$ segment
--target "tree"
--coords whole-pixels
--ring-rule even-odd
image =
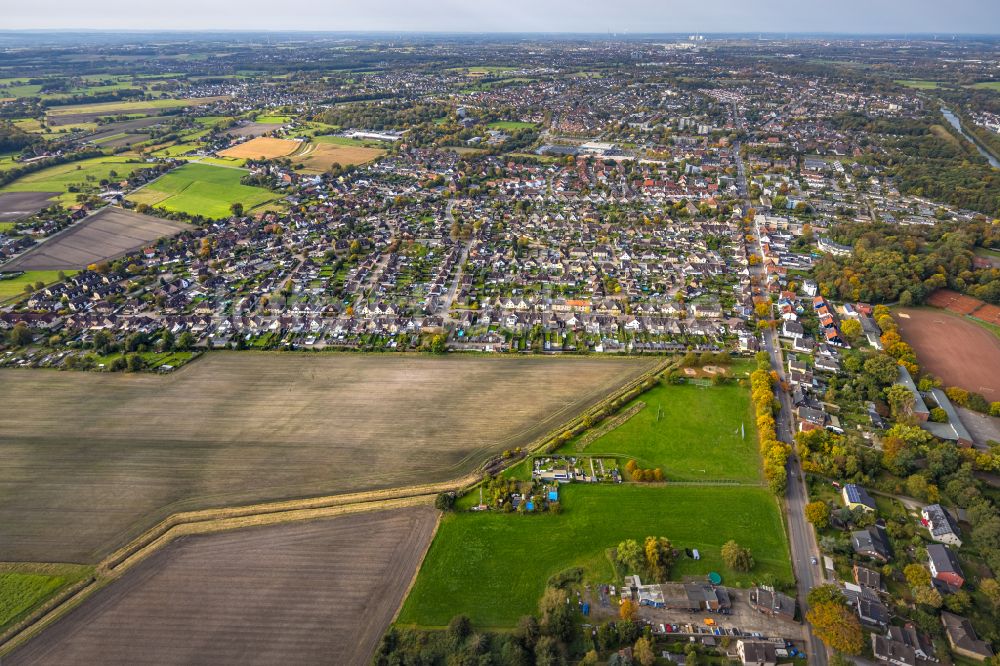
[[[844,605],[836,602],[828,601],[813,606],[806,614],[806,619],[812,626],[815,633],[826,645],[835,650],[851,655],[857,655],[861,653],[863,646],[863,633],[858,617]]]
[[[939,591],[933,587],[929,586],[913,589],[913,595],[914,599],[918,604],[936,609],[939,609],[943,603],[943,598]]]
[[[925,587],[931,585],[931,577],[929,572],[924,566],[914,563],[906,566],[903,572],[908,584],[913,588]]]
[[[440,492],[435,499],[435,507],[440,510],[445,511],[449,511],[453,509],[456,500],[454,492]]]
[[[746,572],[750,571],[754,566],[754,560],[750,549],[741,546],[732,539],[722,546],[721,552],[723,560],[727,567],[737,571]]]
[[[239,217],[243,215],[244,211],[244,205],[238,202],[234,202],[230,207],[230,210],[233,216]]]
[[[636,571],[641,568],[644,557],[644,553],[636,541],[632,539],[628,539],[619,543],[616,549],[616,560],[623,566],[632,571]]]
[[[846,604],[846,598],[843,593],[837,586],[830,584],[816,586],[810,590],[807,596],[807,602],[809,606],[816,606],[825,603],[829,603]]]
[[[644,548],[646,563],[650,573],[657,582],[665,582],[669,577],[670,569],[673,563],[674,555],[671,543],[668,539],[661,537],[657,538],[651,536],[646,538]]]
[[[841,333],[853,344],[861,337],[863,330],[860,322],[856,319],[844,319],[841,324]]]
[[[622,601],[619,610],[619,614],[622,620],[635,622],[638,618],[638,606],[631,599],[626,599]]]
[[[805,507],[805,515],[808,521],[818,529],[825,529],[829,524],[829,508],[824,501],[818,500],[808,503]]]
[[[643,666],[652,666],[656,659],[649,639],[644,637],[637,640],[634,646],[633,653],[634,658]]]
[[[979,586],[979,590],[985,597],[990,604],[994,612],[1000,611],[1000,582],[993,578],[988,578],[982,580]]]
[[[137,372],[143,369],[145,363],[142,357],[139,354],[131,353],[126,356],[126,368],[128,372]]]
[[[885,354],[878,354],[864,362],[863,368],[865,373],[879,384],[883,386],[891,384],[896,380],[898,372],[896,360]]]
[[[195,339],[192,333],[188,331],[183,331],[177,338],[175,346],[180,350],[189,350],[195,345]]]
[[[893,417],[897,419],[908,419],[912,416],[912,412],[915,402],[915,398],[912,392],[904,386],[899,384],[893,384],[887,388],[885,392],[887,401],[891,408]]]
[[[31,343],[33,339],[33,336],[30,330],[24,322],[19,322],[13,327],[8,335],[8,339],[12,345],[20,347],[25,346]]]
[[[458,642],[464,640],[471,632],[472,625],[468,617],[464,615],[457,615],[450,620],[447,630],[449,637]]]

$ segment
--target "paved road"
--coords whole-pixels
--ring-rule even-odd
[[[448,291],[442,300],[438,308],[438,313],[444,315],[447,319],[451,320],[451,307],[454,302],[464,271],[464,266],[468,258],[472,243],[471,234],[468,239],[460,240],[462,247],[453,279]],[[454,199],[449,199],[446,205],[445,214],[445,218],[450,228],[455,220],[453,213]]]
[[[813,565],[811,557],[820,561],[820,554],[812,527],[805,519],[804,508],[809,499],[797,454],[793,453],[788,462],[788,479],[786,499],[786,511],[793,569],[797,581],[798,601],[803,617],[807,609],[806,600],[808,593],[814,586],[823,582],[823,573],[820,564]],[[776,432],[778,439],[794,445],[794,424],[791,401],[787,393],[779,388],[777,393],[781,408],[776,418]],[[785,379],[784,363],[776,332],[769,329],[763,335],[764,348],[770,355],[772,368],[781,380]],[[807,626],[807,653],[811,664],[826,666],[828,659],[827,648]],[[740,142],[734,144],[734,154],[738,175],[738,189],[744,199],[748,192],[743,162],[740,153]],[[752,279],[762,284],[763,272],[762,265],[751,267]],[[742,126],[742,119],[737,116],[737,125]],[[746,209],[750,208],[750,201],[746,200]],[[763,256],[758,246],[757,253]]]

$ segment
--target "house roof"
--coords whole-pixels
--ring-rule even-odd
[[[935,570],[939,573],[954,573],[962,577],[964,577],[961,567],[953,551],[944,544],[928,544],[927,549],[928,556],[933,565]]]
[[[986,642],[979,639],[968,619],[946,611],[942,611],[941,618],[950,642],[955,648],[983,656],[985,659],[993,656],[992,647]]]
[[[843,489],[844,496],[850,504],[861,504],[874,510],[876,509],[876,504],[865,488],[856,484],[846,484]]]

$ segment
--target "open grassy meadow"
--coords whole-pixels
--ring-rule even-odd
[[[479,466],[489,455],[532,442],[656,364],[655,359],[431,357],[416,355],[367,355],[213,352],[169,375],[82,373],[0,369],[0,504],[0,561],[60,561],[93,562],[172,512],[184,510],[428,483],[460,477]]]
[[[59,271],[49,271],[41,270],[39,271],[27,271],[15,277],[11,278],[0,279],[0,302],[13,300],[25,294],[24,289],[25,285],[33,285],[39,281],[47,285],[57,282],[59,279]],[[72,275],[78,271],[63,271],[67,275]]]
[[[96,187],[101,179],[124,179],[134,171],[147,166],[139,159],[119,155],[98,157],[50,167],[24,176],[1,188],[1,192],[63,192],[55,200],[65,204],[75,203],[76,194],[69,191],[71,187],[83,188]]]
[[[478,629],[512,627],[520,616],[534,612],[549,576],[576,565],[585,569],[585,579],[593,583],[614,582],[615,574],[606,552],[628,537],[641,540],[650,535],[668,537],[677,548],[699,548],[702,560],[697,561],[681,556],[671,573],[673,578],[719,571],[727,584],[746,584],[761,574],[772,574],[780,583],[793,581],[781,513],[772,495],[764,488],[576,484],[562,487],[562,514],[455,513],[445,517],[398,619],[398,623],[441,628],[456,614],[466,614]],[[723,567],[719,548],[730,538],[751,549],[757,564],[751,574],[737,574]]]
[[[0,563],[0,631],[23,619],[31,609],[44,602],[65,586],[76,582],[90,571],[90,567],[67,564],[44,564],[38,565],[6,563]]]
[[[247,212],[278,199],[278,195],[265,189],[241,184],[240,180],[246,171],[237,168],[191,163],[174,170],[129,195],[130,200],[171,211],[177,211],[194,215],[199,214],[211,218],[222,218],[230,215],[230,206],[239,201]]]
[[[646,403],[644,407],[619,426],[590,443],[577,439],[568,443],[560,452],[569,455],[613,455],[626,460],[633,457],[641,468],[661,468],[667,480],[699,481],[714,480],[757,481],[760,475],[755,425],[747,389],[737,385],[703,387],[691,384],[679,385],[664,384],[646,392],[620,411],[625,412],[639,403]]]
[[[921,90],[932,90],[940,87],[940,82],[927,80],[895,80],[894,82],[897,84],[914,89]]]
[[[511,131],[528,128],[534,128],[536,127],[535,123],[519,121],[496,121],[488,124],[487,126],[492,129],[497,129]]]

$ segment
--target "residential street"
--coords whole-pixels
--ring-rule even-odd
[[[823,582],[821,564],[813,565],[811,558],[815,557],[817,562],[821,562],[819,550],[812,527],[805,519],[804,508],[809,499],[797,454],[789,456],[786,502],[787,522],[793,569],[797,583],[799,608],[803,617],[807,609],[806,598],[812,587]],[[779,440],[794,445],[794,425],[790,397],[779,388],[777,393],[781,408],[776,418],[776,433]],[[776,332],[771,328],[762,335],[764,347],[771,357],[771,367],[782,381],[785,376],[783,359]],[[811,663],[826,666],[828,658],[827,648],[807,626],[808,652]],[[734,145],[740,193],[746,196],[747,188],[743,162],[740,153],[740,143]],[[751,267],[752,279],[760,281],[763,275],[763,268],[759,264]],[[749,208],[750,204],[748,200],[744,203]]]

